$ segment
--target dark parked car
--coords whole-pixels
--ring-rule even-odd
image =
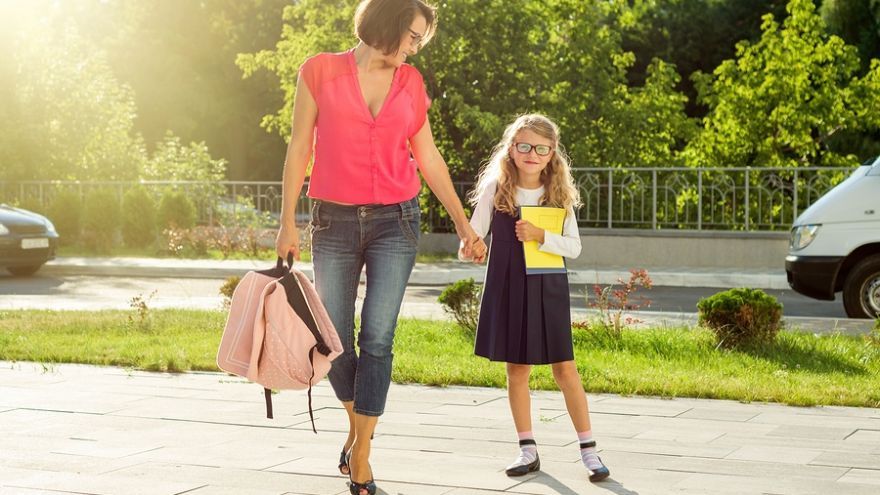
[[[55,257],[58,239],[58,235],[53,224],[45,217],[36,213],[2,204],[0,204],[0,268],[5,268],[14,275],[23,276],[31,275],[40,269],[43,264]]]

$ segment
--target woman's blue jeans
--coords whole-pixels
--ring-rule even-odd
[[[314,201],[312,208],[311,235],[313,264],[316,288],[340,337],[344,352],[332,362],[329,378],[338,400],[346,402],[354,400],[354,411],[360,415],[379,416],[383,414],[391,379],[393,354],[392,347],[399,312],[407,283],[415,262],[419,233],[420,212],[418,197],[398,204],[384,205],[341,205],[324,201]],[[361,272],[366,265],[366,294],[363,304],[357,342],[359,353],[355,353],[355,305]]]

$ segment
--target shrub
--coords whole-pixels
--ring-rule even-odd
[[[122,208],[122,234],[125,244],[130,247],[149,246],[156,241],[156,208],[155,203],[147,191],[142,186],[128,190],[123,197]]]
[[[212,235],[214,230],[207,226],[197,226],[187,231],[184,240],[185,252],[193,256],[202,257],[207,255],[209,250],[213,245]]]
[[[473,278],[468,278],[456,282],[447,286],[440,295],[438,299],[446,312],[452,315],[457,323],[471,333],[475,333],[479,315],[480,293],[481,289],[475,282]]]
[[[158,220],[160,229],[187,229],[191,228],[195,225],[196,215],[194,204],[183,192],[179,191],[168,190],[163,195],[160,201]]]
[[[161,252],[175,256],[182,256],[185,245],[185,238],[187,234],[187,231],[169,228],[162,231],[162,241]]]
[[[781,326],[782,306],[776,299],[759,289],[743,288],[735,288],[701,299],[697,305],[699,313],[699,323],[712,329],[715,334],[718,346],[724,348],[734,348],[742,346],[750,346],[772,342],[775,338]]]
[[[220,287],[219,291],[223,298],[223,304],[224,308],[228,309],[231,305],[232,298],[234,291],[239,283],[240,283],[241,277],[237,276],[230,276],[225,280],[224,284]]]
[[[597,284],[593,286],[595,301],[590,301],[587,294],[588,306],[597,309],[599,313],[599,327],[603,328],[616,337],[620,337],[625,326],[635,323],[640,323],[640,320],[629,316],[623,317],[623,311],[635,311],[644,306],[650,306],[651,301],[640,295],[637,299],[634,295],[641,287],[650,290],[653,286],[653,282],[645,269],[630,269],[630,278],[627,282],[618,277],[617,281],[621,288],[610,285],[603,288]],[[584,322],[576,322],[576,326],[585,328],[590,326]]]
[[[110,252],[116,237],[121,218],[119,204],[116,195],[110,190],[94,190],[87,195],[85,201],[82,234],[86,247],[100,253],[106,253]]]
[[[278,221],[274,218],[270,212],[258,210],[255,205],[253,198],[248,196],[238,195],[232,201],[225,198],[218,200],[214,206],[214,222],[224,227],[247,228],[261,228],[267,225],[277,225]]]
[[[55,195],[54,199],[50,205],[46,216],[54,225],[59,235],[59,240],[60,244],[66,246],[74,244],[80,239],[83,210],[83,203],[80,194],[74,191],[68,190],[64,190]]]
[[[36,213],[40,214],[45,215],[46,209],[43,203],[39,197],[33,196],[27,196],[17,200],[13,202],[13,206]]]

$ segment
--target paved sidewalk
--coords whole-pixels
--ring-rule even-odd
[[[244,273],[249,270],[269,268],[274,264],[273,260],[201,260],[161,258],[99,257],[63,257],[52,261],[43,267],[41,273],[53,275],[90,275],[146,277],[223,278]],[[710,269],[687,267],[648,270],[656,286],[709,287],[726,288],[744,286],[766,289],[789,289],[784,268],[775,271]],[[417,263],[409,281],[412,285],[446,285],[461,279],[471,277],[482,283],[486,266],[451,261],[434,263]],[[616,283],[618,278],[629,280],[629,267],[604,267],[600,269],[569,269],[569,279],[572,284]],[[311,263],[298,263],[297,267],[311,276]]]
[[[726,401],[590,395],[593,429],[613,477],[592,486],[579,459],[576,441],[560,392],[533,393],[534,426],[542,460],[542,472],[519,479],[509,478],[502,471],[517,451],[504,390],[456,387],[442,388],[394,384],[374,442],[373,467],[382,494],[430,495],[551,494],[701,494],[772,494],[823,495],[880,493],[880,410],[838,407],[802,408]],[[347,421],[325,380],[313,392],[318,435],[311,433],[304,392],[283,392],[275,397],[276,420],[266,420],[260,387],[220,373],[161,374],[102,367],[0,362],[0,494],[183,494],[348,494],[346,479],[337,473],[336,464]]]

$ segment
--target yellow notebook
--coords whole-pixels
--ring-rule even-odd
[[[528,241],[523,243],[524,248],[526,275],[556,273],[566,273],[563,256],[539,251],[537,241]],[[528,221],[534,225],[547,231],[562,235],[566,211],[562,208],[539,206],[520,206],[519,210],[521,219]]]

